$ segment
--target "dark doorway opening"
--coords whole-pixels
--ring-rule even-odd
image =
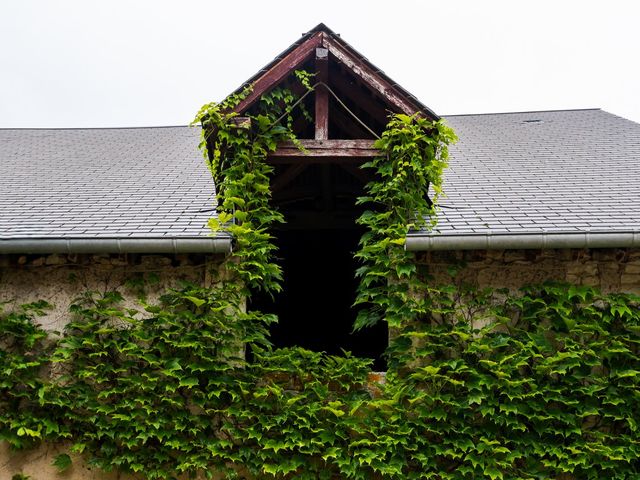
[[[248,307],[279,315],[279,322],[271,328],[271,340],[276,347],[298,346],[315,351],[337,354],[347,351],[359,357],[374,359],[374,368],[379,371],[386,369],[383,354],[388,344],[388,333],[385,323],[353,333],[353,327],[358,309],[351,306],[355,300],[358,281],[355,277],[355,271],[361,265],[355,257],[363,230],[355,223],[363,208],[356,205],[356,198],[363,194],[363,186],[366,181],[359,169],[346,170],[342,165],[308,165],[287,182],[285,187],[273,189],[273,201],[284,215],[287,223],[273,232],[278,250],[278,263],[283,269],[283,291],[272,299],[269,295],[254,294]],[[278,166],[273,185],[278,186],[280,178],[284,178],[292,166]]]
[[[354,273],[358,265],[354,256],[360,235],[359,230],[286,230],[278,232],[278,242],[284,275],[283,293],[277,296],[270,309],[279,316],[279,323],[271,329],[271,339],[276,346],[299,346],[316,351],[323,351],[330,354],[341,354],[343,350],[352,352],[356,356],[375,359],[374,369],[381,370],[385,368],[382,356],[388,342],[386,325],[380,325],[357,332],[352,331],[357,309],[352,308],[357,285]]]

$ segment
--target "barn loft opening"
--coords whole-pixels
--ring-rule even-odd
[[[364,331],[353,333],[352,328],[357,312],[352,306],[357,286],[355,271],[359,265],[353,254],[358,250],[358,242],[363,232],[355,223],[362,210],[356,206],[356,198],[363,193],[364,180],[336,163],[310,163],[284,187],[274,191],[273,200],[288,222],[274,232],[284,276],[283,292],[272,299],[265,296],[254,298],[251,306],[279,314],[279,323],[272,328],[271,338],[276,346],[301,346],[312,350],[338,354],[343,350],[374,359],[378,369],[383,369],[382,355],[388,343],[386,326],[382,324]],[[277,168],[274,184],[291,168],[296,168],[295,164],[285,169]]]
[[[281,144],[268,158],[275,168],[271,186],[273,203],[284,215],[287,223],[274,232],[284,276],[283,292],[275,297],[254,295],[248,307],[278,314],[280,323],[272,328],[272,340],[276,346],[299,346],[338,355],[343,350],[374,359],[376,368],[384,368],[382,356],[389,340],[385,324],[355,334],[352,329],[357,312],[352,306],[356,292],[355,270],[359,265],[354,257],[362,231],[355,222],[364,208],[356,205],[356,199],[364,193],[364,186],[371,178],[369,172],[359,167],[377,153],[372,143],[383,131],[391,113],[421,114],[433,119],[439,118],[384,74],[322,23],[306,34],[246,83],[252,87],[249,95],[233,109],[240,115],[257,114],[259,96],[281,85],[301,96],[306,92],[294,75],[297,69],[313,73],[314,92],[305,97],[302,106],[310,115],[295,112],[294,132],[306,150],[302,153],[295,145]]]

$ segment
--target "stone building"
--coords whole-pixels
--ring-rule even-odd
[[[232,239],[225,234],[212,235],[206,221],[215,214],[215,187],[198,147],[199,127],[168,127],[92,129],[0,129],[0,157],[3,168],[0,190],[0,300],[19,303],[43,298],[56,306],[42,321],[52,329],[62,329],[69,302],[82,291],[115,288],[134,291],[137,279],[152,278],[156,292],[183,279],[206,284],[222,258],[232,250]],[[518,287],[551,279],[598,286],[605,290],[640,291],[640,125],[598,109],[444,116],[460,140],[451,148],[437,228],[431,232],[411,232],[405,247],[416,251],[439,281],[448,281],[452,264],[460,270],[455,280],[485,286]],[[286,216],[287,225],[276,232],[288,295],[269,305],[268,299],[254,298],[254,305],[277,309],[284,323],[273,333],[277,341],[299,343],[326,350],[350,345],[351,303],[355,286],[353,255],[360,233],[354,223],[359,210],[353,205],[369,175],[356,167],[376,152],[371,141],[383,130],[388,112],[421,114],[433,119],[441,118],[390,79],[327,27],[319,24],[246,82],[254,90],[236,109],[240,115],[252,111],[260,95],[281,84],[295,88],[291,72],[301,68],[315,73],[316,90],[302,102],[314,119],[296,122],[296,131],[308,151],[304,154],[284,144],[269,159],[274,164],[273,199]],[[331,309],[336,322],[319,328],[314,318],[301,325],[294,320],[298,307],[315,304],[319,320]],[[309,328],[317,328],[319,333],[309,340]]]
[[[151,285],[150,295],[183,280],[205,284],[212,281],[221,259],[231,252],[233,241],[227,234],[212,235],[206,221],[215,214],[215,187],[198,147],[199,127],[168,127],[92,129],[0,129],[0,302],[21,303],[43,298],[55,306],[41,321],[50,330],[63,329],[70,302],[83,291],[119,289],[135,302],[139,280]],[[619,290],[640,293],[640,125],[598,109],[444,116],[460,138],[452,148],[436,230],[410,233],[405,247],[416,252],[438,281],[450,282],[452,265],[460,271],[453,281],[465,281],[480,286],[518,287],[551,279],[597,286],[607,291]],[[315,73],[316,90],[302,101],[313,121],[298,120],[294,128],[307,150],[305,156],[290,145],[281,145],[269,159],[274,164],[273,199],[288,221],[276,234],[285,276],[285,294],[273,300],[256,296],[248,306],[275,309],[282,321],[272,332],[276,345],[297,344],[334,353],[343,347],[364,355],[377,355],[387,342],[384,330],[350,335],[354,313],[350,308],[355,290],[353,253],[361,233],[354,221],[360,210],[353,204],[369,177],[357,166],[376,153],[372,141],[384,129],[388,112],[420,114],[435,120],[441,118],[404,90],[327,27],[318,25],[247,81],[254,90],[235,110],[241,115],[252,111],[259,96],[279,85],[294,86],[293,71],[301,68]],[[303,309],[308,312],[303,322],[297,318]]]

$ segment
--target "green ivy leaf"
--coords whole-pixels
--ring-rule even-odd
[[[185,298],[192,302],[194,304],[198,307],[200,307],[206,303],[206,300],[205,300],[191,296],[186,296]]]

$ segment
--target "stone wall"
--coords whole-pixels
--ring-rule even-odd
[[[137,299],[142,296],[151,301],[168,288],[177,287],[182,280],[202,285],[209,285],[217,276],[222,256],[188,255],[5,255],[0,256],[0,302],[22,304],[38,300],[45,300],[54,306],[46,315],[37,319],[47,330],[61,331],[69,318],[68,309],[73,300],[87,290],[102,292],[116,289],[125,296],[125,303],[129,308],[138,306]],[[68,446],[45,444],[38,448],[21,452],[11,452],[6,443],[0,441],[0,480],[11,480],[14,475],[23,474],[33,480],[134,480],[142,477],[117,473],[106,473],[86,464],[80,457],[75,456],[73,467],[63,474],[59,474],[52,463],[59,452],[68,453]]]
[[[528,284],[541,283],[548,280],[564,281],[573,284],[595,286],[606,292],[617,291],[631,292],[640,294],[640,248],[616,249],[559,249],[537,250],[483,250],[422,252],[418,254],[419,263],[426,266],[436,283],[452,283],[452,273],[456,272],[453,278],[453,283],[464,282],[481,287],[492,287],[516,289]]]
[[[52,464],[59,453],[69,453],[68,445],[43,445],[35,449],[18,452],[11,452],[4,442],[0,447],[0,480],[11,480],[14,475],[21,474],[32,480],[140,480],[140,478],[115,472],[107,473],[99,470],[86,464],[82,459],[74,455],[72,467],[62,474],[58,472],[57,468]]]
[[[115,288],[128,295],[128,301],[134,304],[137,297],[143,293],[149,298],[183,280],[206,285],[213,281],[222,257],[209,257],[192,255],[66,255],[26,256],[0,256],[0,301],[23,303],[43,298],[56,306],[41,322],[50,330],[60,330],[66,321],[68,307],[74,297],[87,290],[105,291]],[[452,282],[451,272],[457,271],[454,282],[466,282],[482,287],[506,287],[515,289],[527,284],[539,283],[549,280],[559,280],[577,284],[597,286],[605,291],[624,291],[640,293],[640,249],[605,249],[577,250],[560,249],[556,250],[481,250],[446,252],[423,252],[418,254],[419,263],[426,266],[438,284]],[[32,451],[10,453],[5,444],[0,446],[0,479],[11,479],[16,472],[28,475],[34,480],[132,480],[140,477],[100,471],[85,464],[81,458],[75,457],[72,469],[61,476],[51,464],[57,453],[69,451],[63,445],[44,445]],[[148,284],[145,293],[139,287],[142,279]]]
[[[213,277],[223,256],[189,255],[139,255],[135,254],[117,255],[54,255],[0,255],[0,301],[21,304],[44,299],[54,307],[38,320],[48,330],[61,331],[68,320],[68,309],[73,300],[86,291],[104,292],[117,289],[126,297],[126,306],[135,308],[140,297],[152,300],[168,288],[178,286],[181,280],[207,286]]]
[[[72,466],[64,472],[60,473],[53,463],[57,455],[61,453],[69,454],[69,445],[49,445],[45,444],[37,448],[18,452],[10,451],[6,444],[0,442],[0,480],[11,480],[15,475],[20,474],[32,480],[144,480],[144,476],[139,474],[125,474],[117,471],[105,472],[89,464],[79,455],[71,454]],[[177,475],[178,480],[206,480],[205,474],[194,479],[184,475]],[[223,476],[214,474],[209,480],[221,480]]]

